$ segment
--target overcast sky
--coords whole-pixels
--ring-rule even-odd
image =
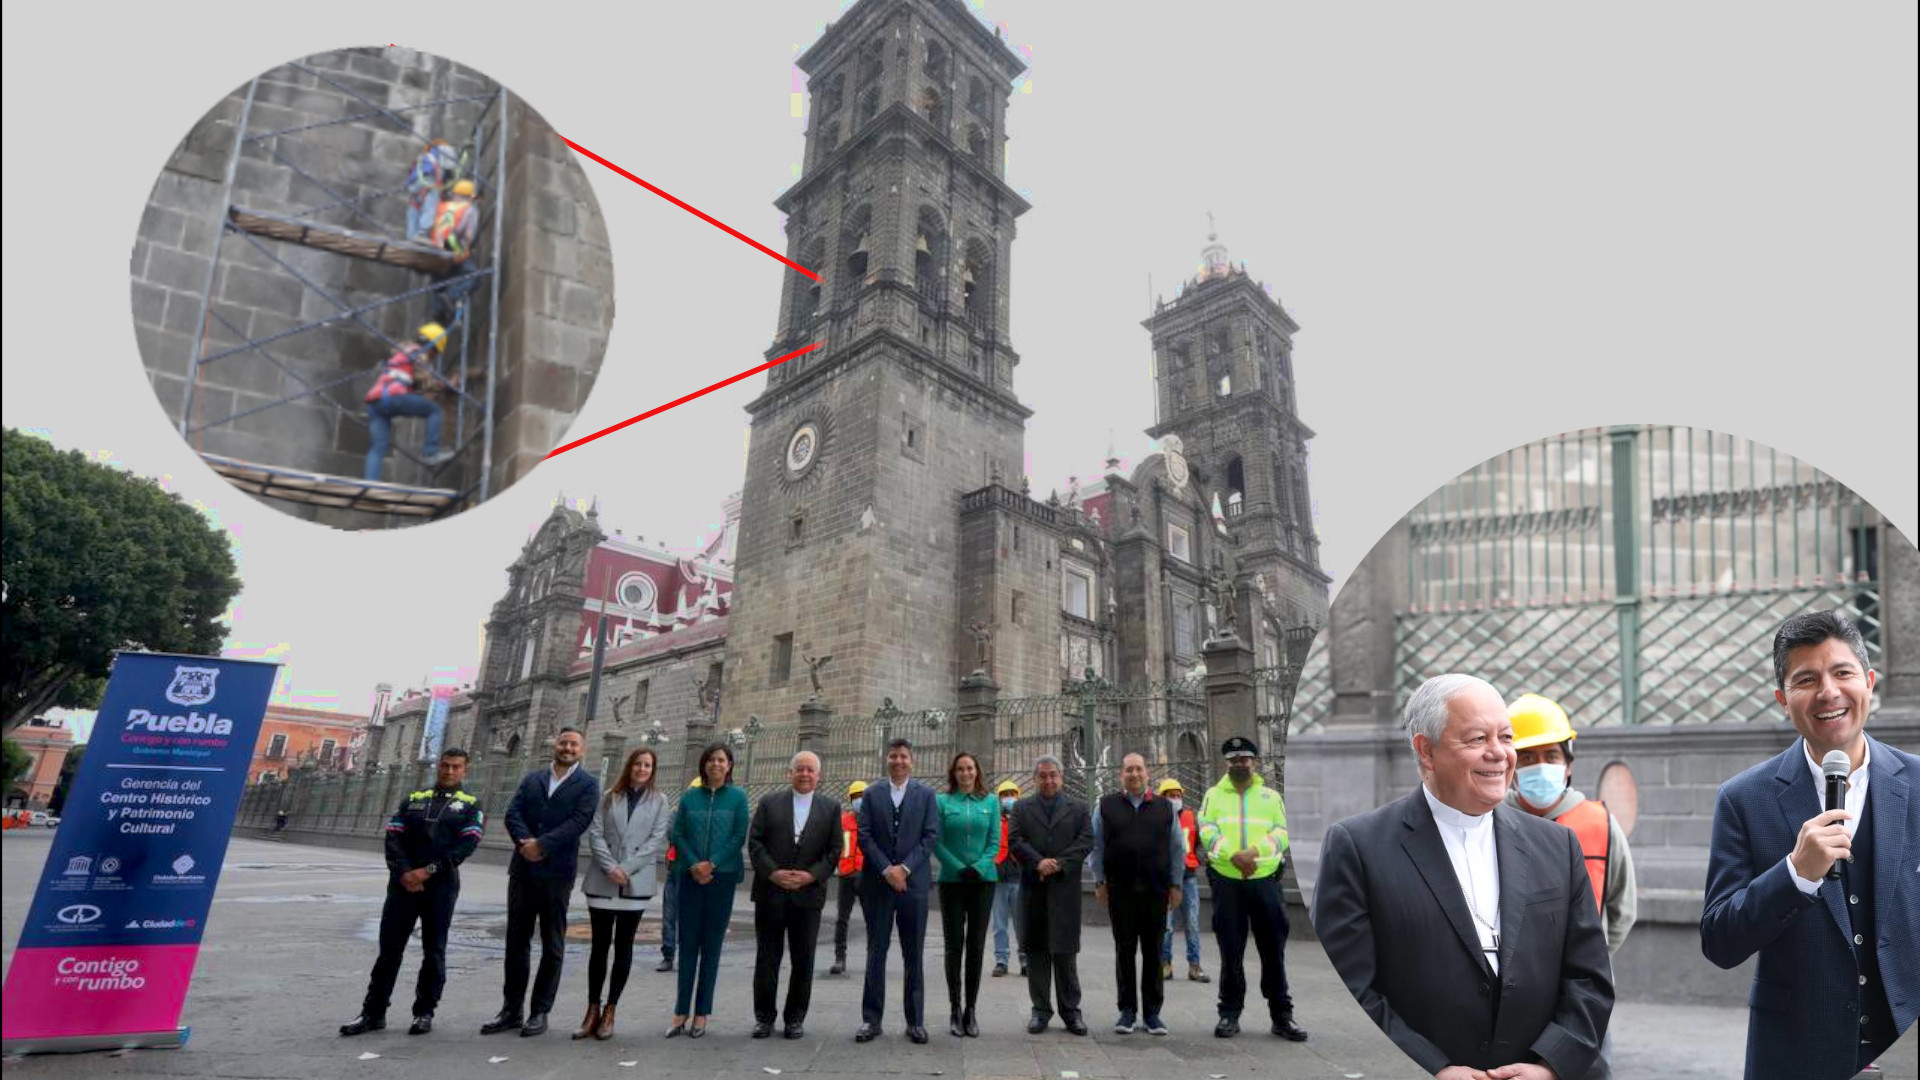
[[[1864,493],[1912,535],[1915,518],[1915,410],[1915,371],[1914,11],[1911,5],[1356,5],[1204,4],[1150,9],[997,0],[973,5],[1032,65],[1011,96],[1007,181],[1032,202],[1013,248],[1011,315],[1036,493],[1097,475],[1111,439],[1129,468],[1150,450],[1149,289],[1169,298],[1197,266],[1211,209],[1221,238],[1302,324],[1294,352],[1302,418],[1317,431],[1310,475],[1327,570],[1340,579],[1395,517],[1444,480],[1506,447],[1565,429],[1622,422],[1680,423],[1752,436],[1823,468]],[[247,7],[185,21],[164,5],[124,13],[109,39],[85,30],[83,7],[13,6],[6,12],[5,421],[167,481],[232,534],[246,586],[233,611],[233,653],[283,662],[281,701],[363,711],[377,681],[416,686],[436,668],[471,669],[506,566],[558,496],[600,499],[603,525],[692,552],[719,526],[720,500],[740,487],[746,413],[760,376],[553,460],[480,509],[423,529],[348,535],[286,517],[228,489],[174,435],[140,375],[124,263],[152,177],[197,116],[256,71],[360,34],[445,34],[410,43],[475,67],[522,95],[563,134],[780,251],[786,246],[772,199],[796,179],[804,120],[793,115],[794,60],[844,4],[787,0],[746,16],[738,4],[649,9],[600,34],[558,29],[607,18],[603,6],[544,5],[546,35],[480,2],[454,20],[396,21],[391,4],[341,3],[321,31],[307,12]],[[599,166],[583,161],[610,226],[618,304],[604,373],[570,438],[593,431],[757,363],[774,327],[783,266]],[[113,115],[112,170],[83,170],[45,148],[70,144],[75,117]],[[88,39],[88,76],[36,41]],[[51,110],[31,88],[49,80],[71,99]]]

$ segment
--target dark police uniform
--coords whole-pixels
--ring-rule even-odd
[[[416,988],[413,1016],[432,1017],[446,980],[445,950],[451,918],[459,892],[458,867],[477,847],[483,834],[484,816],[479,798],[462,790],[435,788],[410,792],[386,826],[385,857],[391,876],[380,924],[379,951],[362,1009],[364,1019],[383,1018],[416,920],[420,923],[424,957]],[[402,874],[428,865],[434,868],[420,892],[409,892],[399,881]]]

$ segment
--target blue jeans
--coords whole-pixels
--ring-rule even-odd
[[[671,960],[674,956],[677,939],[678,913],[678,887],[679,875],[674,872],[673,864],[669,864],[662,887],[662,904],[663,908],[662,923],[661,952],[664,959]]]
[[[1189,871],[1184,877],[1182,883],[1182,905],[1178,908],[1169,910],[1167,916],[1167,931],[1161,945],[1161,960],[1163,964],[1171,963],[1174,933],[1176,929],[1176,916],[1184,916],[1184,928],[1186,947],[1186,958],[1189,965],[1198,965],[1201,961],[1201,937],[1199,917],[1199,893],[1197,877]]]
[[[406,416],[421,417],[427,421],[423,452],[426,457],[438,452],[443,418],[441,410],[437,404],[418,394],[389,394],[367,404],[370,433],[370,444],[365,463],[363,478],[372,481],[381,480],[382,465],[391,447],[391,423],[393,418]]]
[[[424,195],[420,206],[415,207],[410,198],[407,208],[406,221],[406,239],[411,242],[424,243],[438,214],[440,199],[439,191],[430,189]]]
[[[992,901],[991,922],[996,963],[1006,965],[1009,957],[1009,924],[1012,923],[1015,941],[1023,963],[1026,955],[1023,942],[1019,941],[1020,930],[1018,915],[1021,885],[1017,876],[1009,880],[1003,879],[996,884]],[[1009,863],[1001,865],[1001,873],[1018,874],[1018,870]]]

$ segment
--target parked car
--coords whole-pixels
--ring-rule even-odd
[[[59,815],[48,814],[44,823],[48,828],[56,828],[60,823],[61,819]]]
[[[45,826],[49,824],[49,815],[42,811],[30,811],[29,823],[36,826]]]

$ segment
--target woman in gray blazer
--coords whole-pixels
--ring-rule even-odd
[[[616,1005],[630,972],[634,937],[641,917],[656,888],[656,862],[664,852],[671,814],[664,796],[656,790],[657,755],[651,748],[641,747],[629,754],[621,772],[602,799],[587,835],[592,855],[582,883],[592,926],[587,1013],[573,1038],[608,1039],[613,1035]],[[612,980],[603,1006],[601,994],[606,977],[609,945],[613,954]]]

